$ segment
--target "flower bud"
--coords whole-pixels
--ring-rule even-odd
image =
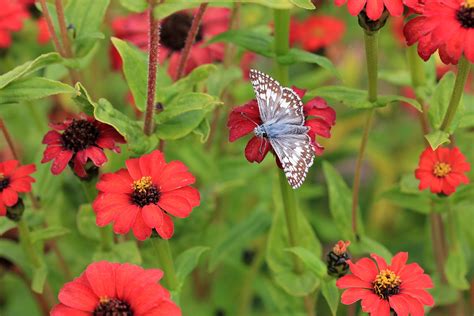
[[[331,251],[327,254],[327,266],[328,274],[335,277],[341,277],[348,273],[349,266],[346,261],[351,258],[349,253],[347,252],[347,248],[350,244],[350,241],[345,241],[340,240],[336,244]]]

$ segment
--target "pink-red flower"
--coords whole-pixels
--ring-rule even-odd
[[[391,16],[402,16],[404,8],[402,0],[339,0],[335,0],[335,4],[338,6],[342,6],[347,2],[348,11],[351,15],[355,16],[361,13],[361,11],[365,10],[367,17],[371,20],[375,21],[380,19],[385,9],[387,9]]]
[[[302,21],[294,20],[291,21],[290,30],[290,43],[293,45],[297,44],[305,50],[312,52],[316,52],[323,48],[339,41],[343,37],[345,30],[345,24],[342,20],[329,16],[315,16],[313,15]]]
[[[116,143],[125,143],[124,138],[111,126],[100,122],[91,117],[81,114],[78,118],[68,119],[61,123],[55,124],[49,124],[53,129],[44,136],[42,143],[47,145],[41,162],[44,163],[54,160],[51,167],[51,172],[56,175],[62,172],[69,163],[71,167],[78,176],[84,178],[88,176],[85,167],[89,161],[98,168],[108,161],[103,149],[109,149],[115,152],[121,152]]]
[[[469,180],[466,174],[470,169],[470,165],[466,160],[466,158],[457,147],[452,148],[452,149],[439,147],[435,151],[428,147],[423,152],[420,157],[418,168],[415,171],[415,177],[420,180],[419,189],[423,190],[430,187],[431,192],[440,194],[449,195],[455,192],[457,187],[462,183],[467,184]]]
[[[316,155],[322,155],[324,147],[316,141],[316,136],[321,136],[327,138],[331,136],[330,131],[336,120],[336,112],[328,105],[324,99],[317,97],[305,103],[303,109],[304,113],[307,118],[305,123],[310,129],[308,133],[312,141],[314,150]],[[227,124],[229,131],[229,141],[232,142],[244,136],[254,132],[256,126],[262,124],[262,122],[259,111],[257,101],[254,99],[244,105],[234,108],[230,114]],[[245,155],[248,161],[260,163],[271,149],[271,144],[265,137],[258,137],[254,135],[248,143],[245,149]],[[306,91],[293,87],[293,90],[298,94],[300,98],[303,98]],[[281,166],[277,157],[277,165]]]
[[[225,8],[208,8],[204,14],[195,42],[192,47],[188,62],[185,69],[185,75],[198,66],[204,64],[222,60],[224,53],[224,44],[220,43],[205,45],[205,41],[220,33],[225,32],[228,28],[230,13],[229,9]],[[186,38],[191,26],[195,10],[177,12],[165,18],[161,23],[160,54],[160,63],[169,58],[168,72],[174,79],[177,69]],[[148,50],[148,13],[135,14],[123,17],[117,17],[112,23],[112,28],[115,36],[130,42],[137,46],[144,51]],[[112,64],[115,70],[121,67],[121,58],[113,48],[111,54]]]
[[[442,61],[446,64],[457,64],[463,54],[471,63],[474,63],[474,2],[471,0],[427,0],[418,9],[420,15],[412,19],[405,25],[404,32],[408,45],[412,45],[418,42],[418,52],[421,58],[427,61],[433,53],[438,51]]]
[[[180,218],[185,218],[189,216],[193,208],[200,204],[200,196],[199,191],[191,186],[196,180],[181,161],[173,161],[166,163],[162,153],[156,150],[151,153],[135,159],[126,160],[127,169],[122,169],[114,173],[103,174],[96,186],[100,193],[92,205],[96,215],[96,222],[98,226],[104,226],[112,222],[114,223],[113,228],[116,234],[127,234],[131,228],[137,239],[144,240],[151,236],[153,228],[164,240],[172,237],[174,230],[174,225],[170,215]]]
[[[0,162],[0,216],[5,216],[7,212],[7,207],[11,207],[17,204],[19,197],[18,193],[25,193],[31,191],[31,184],[36,180],[30,176],[36,169],[35,164],[20,166],[18,160],[7,160],[9,161]]]
[[[0,48],[6,48],[10,46],[12,42],[11,33],[20,31],[23,26],[23,21],[29,17],[29,15],[22,4],[15,0],[0,0]]]
[[[158,283],[163,276],[163,271],[156,269],[147,269],[127,263],[123,264],[102,261],[90,264],[80,276],[72,281],[65,284],[60,291],[58,297],[60,302],[51,311],[51,316],[73,316],[106,315],[163,316],[182,316],[179,308],[170,298],[170,293]]]
[[[424,306],[433,306],[434,302],[433,297],[425,290],[433,287],[433,283],[431,279],[417,263],[413,263],[407,264],[408,257],[408,253],[404,252],[400,252],[393,257],[390,265],[381,257],[375,254],[371,254],[372,260],[368,258],[363,258],[355,263],[348,261],[352,274],[344,276],[337,280],[336,285],[342,289],[346,289],[342,295],[341,300],[343,304],[349,305],[361,300],[362,310],[372,316],[391,316],[390,310],[393,309],[397,315],[405,315],[420,316],[424,315]]]

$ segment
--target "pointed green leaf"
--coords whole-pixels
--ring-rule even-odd
[[[199,260],[203,253],[209,250],[211,248],[201,246],[197,246],[192,248],[188,249],[179,255],[176,260],[176,275],[179,283],[180,283],[181,287],[187,276],[195,269],[199,262]]]
[[[450,143],[449,134],[449,133],[440,130],[436,130],[426,135],[425,136],[425,137],[429,143],[432,149],[435,150],[440,146],[447,143]]]
[[[43,293],[44,285],[46,281],[48,273],[48,269],[46,265],[44,264],[43,264],[39,267],[34,269],[33,271],[33,275],[31,283],[31,288],[34,292],[39,293]]]
[[[282,56],[278,56],[278,63],[285,64],[289,65],[301,62],[316,64],[325,69],[338,78],[341,79],[340,75],[332,62],[328,58],[309,52],[296,48],[292,48],[287,54]]]
[[[460,251],[453,250],[449,254],[444,267],[446,277],[450,285],[460,290],[466,290],[470,288],[469,283],[466,278],[468,271],[468,267],[467,267],[465,255]]]
[[[333,316],[336,316],[340,298],[339,291],[336,285],[336,280],[331,278],[332,279],[323,280],[321,284],[321,292],[327,303],[330,308],[331,312]]]
[[[286,250],[291,252],[301,259],[301,260],[309,270],[313,272],[317,277],[321,279],[327,276],[327,266],[320,258],[310,251],[304,248],[300,247],[293,247]]]
[[[34,243],[51,239],[56,239],[69,233],[71,231],[70,230],[64,227],[56,226],[51,226],[49,227],[36,230],[31,233],[31,242]]]
[[[77,93],[77,91],[72,87],[61,82],[37,77],[33,77],[29,78],[25,78],[17,80],[0,90],[0,104],[5,103],[14,103],[23,101],[39,99],[47,96],[65,93]]]
[[[305,9],[311,10],[316,9],[316,8],[312,1],[310,0],[289,0],[296,6]]]

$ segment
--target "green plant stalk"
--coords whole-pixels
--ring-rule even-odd
[[[31,239],[30,231],[26,221],[23,217],[18,223],[18,227],[20,238],[20,243],[28,258],[35,268],[40,268],[42,264],[42,261],[35,248]]]
[[[418,55],[416,46],[410,46],[407,50],[407,59],[410,71],[411,77],[411,81],[412,85],[415,90],[416,100],[421,104],[422,108],[422,112],[418,112],[418,116],[420,121],[420,127],[421,125],[423,135],[429,134],[430,130],[427,115],[427,110],[426,105],[422,97],[418,93],[417,89],[422,87],[426,85],[426,76],[424,67],[424,63]],[[423,137],[425,144],[428,144],[427,140]]]
[[[158,255],[158,258],[160,265],[164,272],[164,279],[167,284],[169,290],[176,290],[178,287],[178,281],[175,270],[174,265],[173,259],[170,248],[168,240],[163,239],[159,237],[151,238],[151,241]]]
[[[453,89],[448,107],[446,114],[440,128],[443,131],[447,132],[453,120],[458,108],[464,89],[470,70],[471,66],[470,62],[463,56],[459,59],[458,68],[458,72],[456,78],[455,84]]]
[[[358,233],[357,220],[358,215],[357,214],[359,199],[360,182],[362,163],[364,158],[369,135],[375,112],[375,108],[371,108],[368,112],[360,145],[355,170],[352,190],[353,188],[352,205],[352,228],[354,236],[357,241],[360,238]],[[368,78],[368,101],[373,103],[377,101],[378,77],[378,39],[379,31],[373,32],[368,32],[364,31],[364,37]]]
[[[289,38],[290,10],[284,10],[274,9],[274,20],[275,40],[274,44],[275,56],[276,77],[283,86],[287,86],[289,83],[289,70],[288,66],[280,64],[277,57],[285,55],[290,51]],[[279,179],[287,225],[290,246],[293,247],[298,246],[298,239],[297,235],[298,231],[298,212],[295,192],[288,184],[285,174],[279,170]],[[304,297],[304,305],[308,316],[315,316],[314,302],[315,298],[314,292]],[[304,270],[303,263],[294,255],[294,268],[296,273],[301,274]]]

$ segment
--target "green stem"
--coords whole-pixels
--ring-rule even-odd
[[[454,87],[452,93],[448,108],[445,116],[440,128],[443,131],[447,132],[450,126],[455,115],[461,99],[470,69],[471,65],[469,61],[463,56],[459,59],[458,67],[458,71]]]
[[[353,185],[352,208],[352,228],[354,236],[357,240],[359,239],[357,223],[357,213],[359,201],[359,195],[361,170],[369,135],[375,112],[375,107],[372,107],[368,112],[360,145],[355,169]],[[364,31],[364,36],[366,56],[368,79],[368,102],[377,102],[378,70],[378,39],[379,31],[371,32]]]
[[[422,87],[426,86],[426,76],[424,67],[424,63],[418,55],[416,46],[410,46],[407,50],[407,58],[411,76],[411,81],[412,85],[415,90],[416,100],[421,104],[422,108],[422,112],[418,112],[419,119],[423,134],[424,135],[428,134],[430,131],[427,115],[427,110],[426,105],[423,99],[419,94],[417,90]],[[427,141],[423,136],[424,141],[428,145]]]
[[[18,223],[18,227],[20,238],[20,242],[31,263],[32,263],[35,268],[37,268],[41,267],[41,259],[35,249],[32,241],[30,231],[27,223],[25,219],[23,217]]]
[[[374,32],[370,32],[365,31],[364,36],[366,56],[367,67],[368,77],[368,101],[373,102],[377,102],[378,76],[378,39],[379,31]]]
[[[173,258],[171,252],[168,240],[162,239],[159,237],[151,238],[151,241],[154,247],[157,252],[160,264],[164,272],[164,279],[166,282],[169,290],[176,290],[178,287],[178,282],[174,266]]]
[[[276,9],[278,10],[274,10],[275,45],[274,47],[277,58],[279,56],[287,54],[289,50],[289,34],[290,12],[289,10],[280,10]],[[285,86],[289,83],[289,77],[288,66],[282,65],[276,60],[275,64],[276,70],[276,76],[281,84]]]

